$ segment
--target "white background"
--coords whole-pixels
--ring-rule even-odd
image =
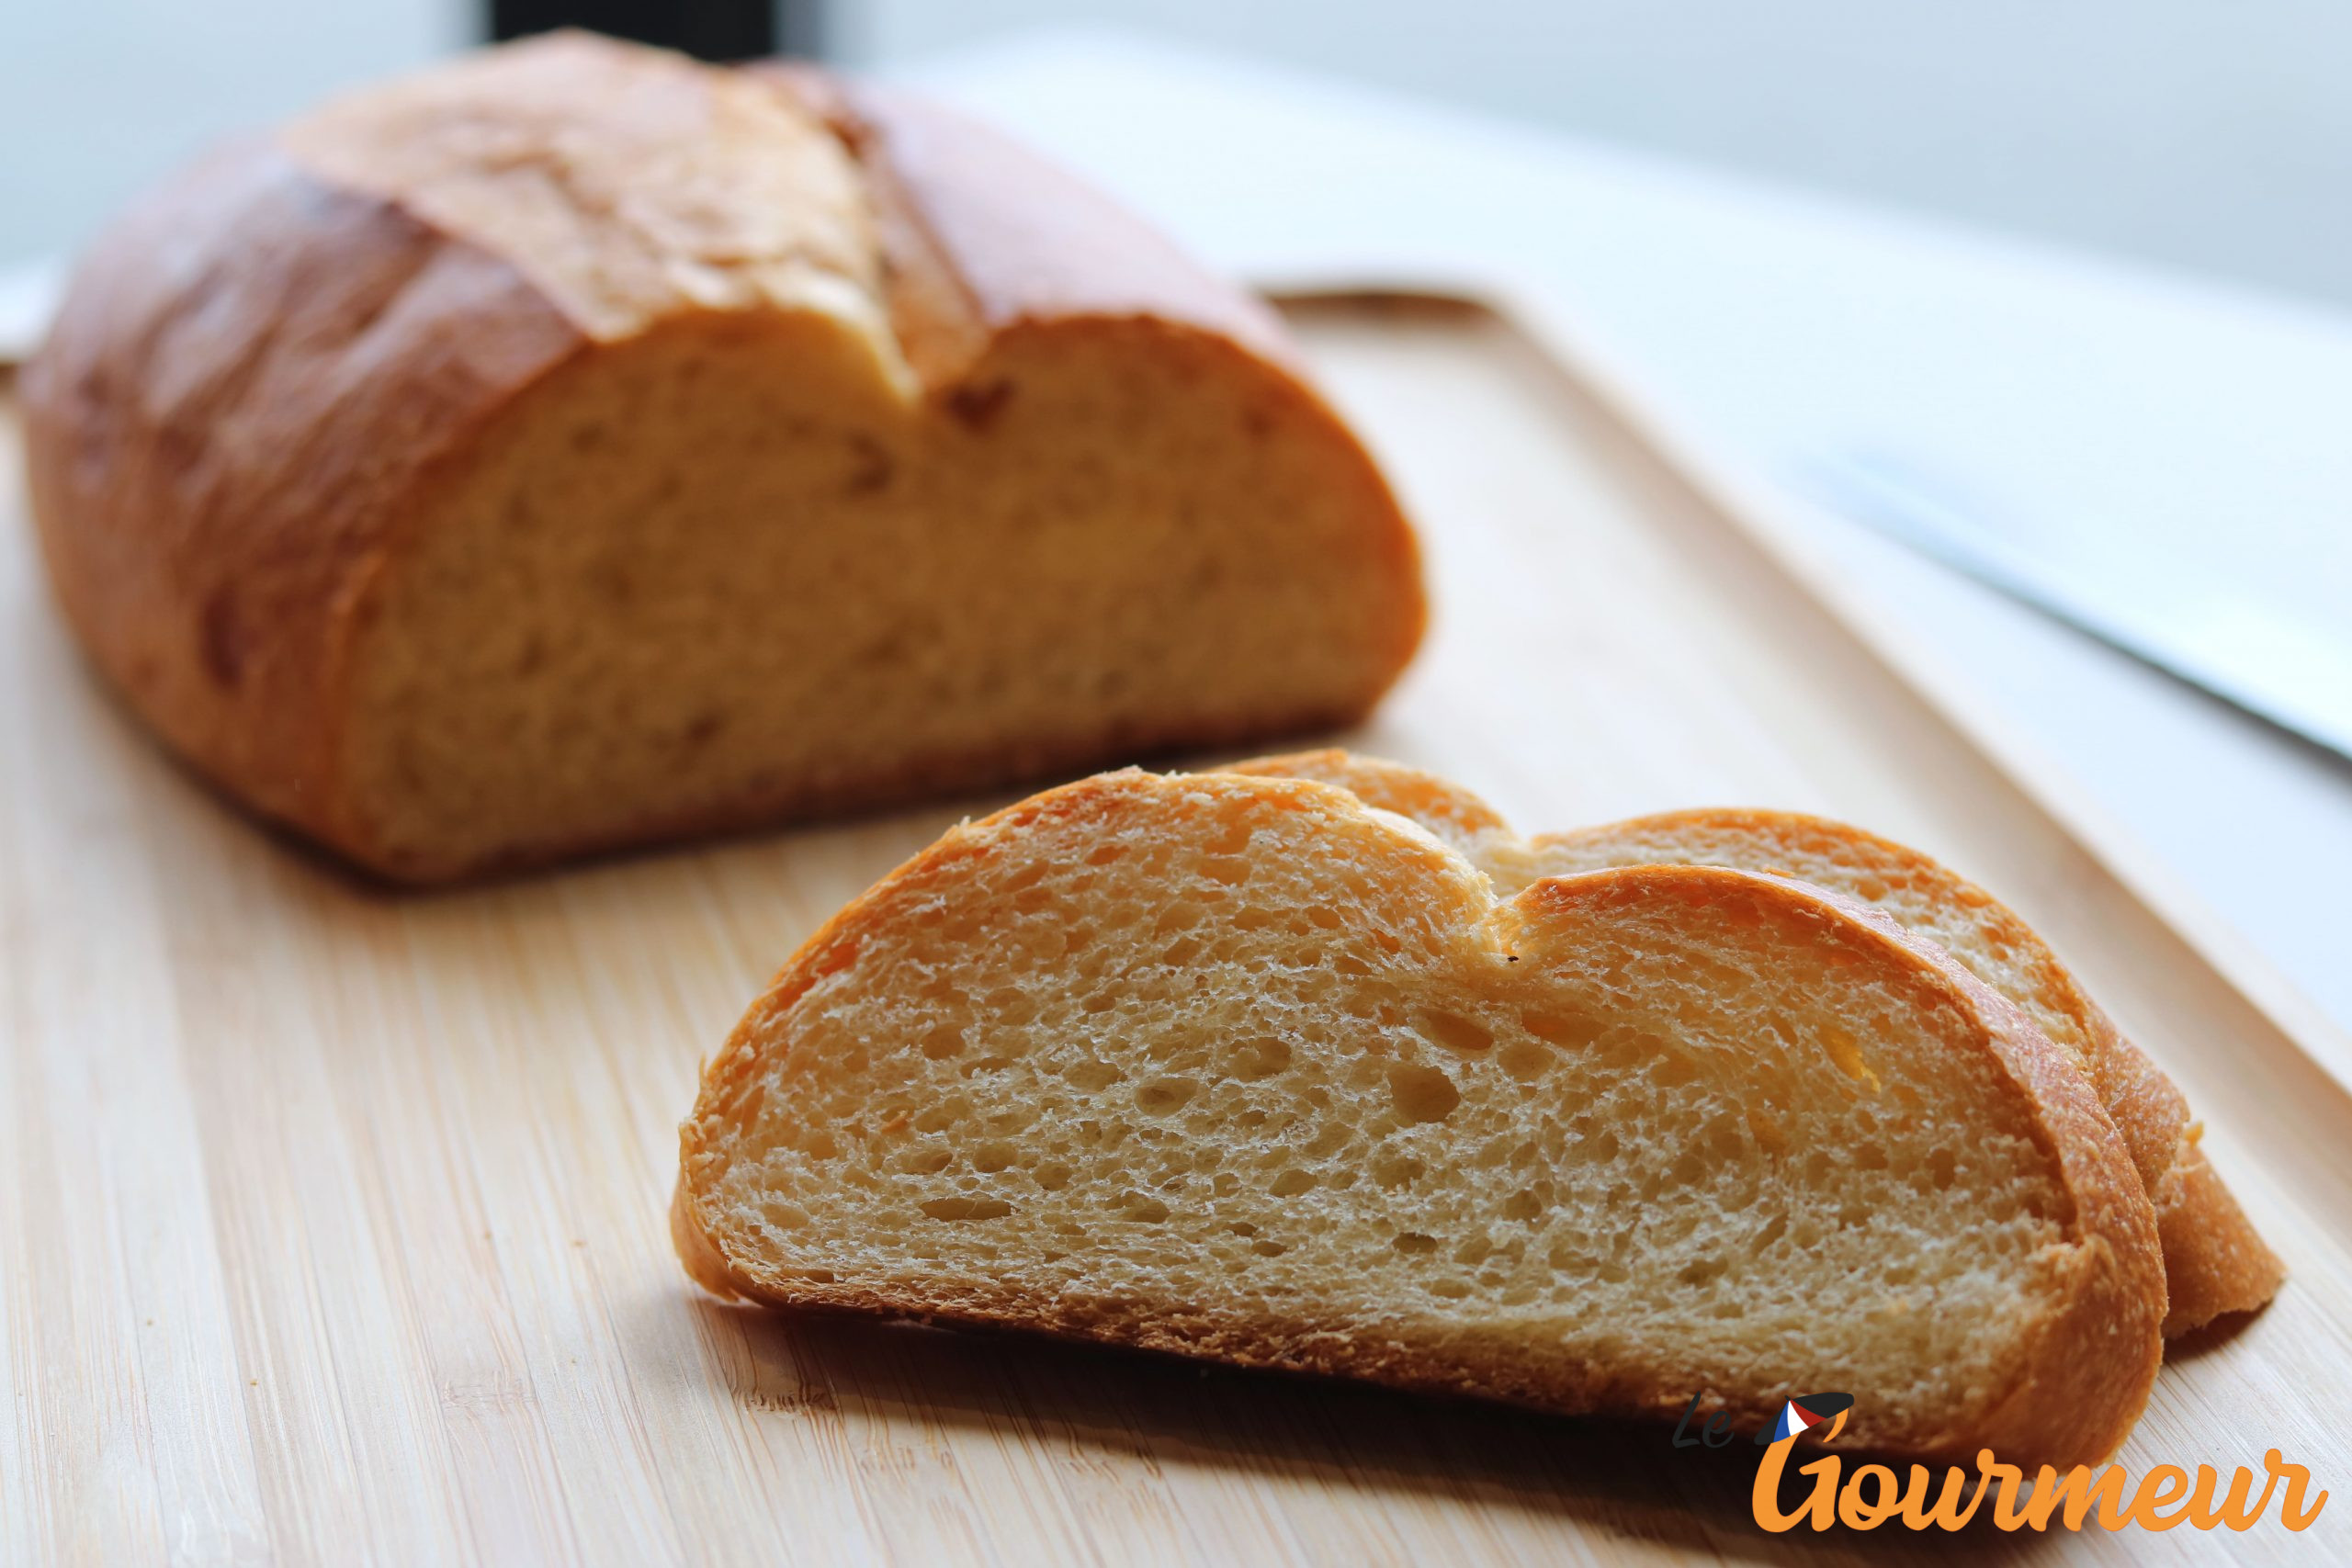
[[[1042,23],[1105,22],[1349,75],[1634,145],[2352,303],[2352,4],[2329,0],[831,0],[838,51],[854,62],[893,63]],[[464,0],[9,0],[0,19],[0,266],[76,241],[130,191],[224,130],[266,122],[326,90],[423,60],[475,37],[478,13]]]

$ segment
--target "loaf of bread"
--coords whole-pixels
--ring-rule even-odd
[[[1649,864],[1537,881],[1499,900],[1487,874],[1435,835],[1337,786],[1294,778],[1126,772],[1081,780],[951,832],[834,917],[792,957],[708,1067],[684,1139],[673,1229],[692,1275],[713,1291],[762,1302],[990,1325],[1578,1412],[1671,1418],[1692,1398],[1753,1431],[1788,1398],[1824,1388],[1855,1395],[1849,1441],[1899,1453],[2072,1464],[2109,1454],[2143,1408],[2160,1359],[2165,1290],[2154,1216],[2117,1132],[2069,1056],[1948,955],[1850,900],[1784,879],[1716,867]]]
[[[2168,1285],[2167,1337],[2265,1304],[2282,1282],[2285,1270],[2199,1147],[2199,1131],[2179,1089],[2096,1005],[2037,933],[1995,897],[1918,852],[1844,824],[1791,812],[1710,809],[1670,813],[1530,840],[1517,836],[1484,801],[1447,781],[1399,765],[1332,750],[1236,763],[1236,772],[1317,779],[1350,789],[1368,804],[1404,814],[1452,841],[1492,877],[1501,897],[1544,878],[1643,863],[1718,865],[1793,877],[1867,904],[1943,949],[1980,980],[2023,1010],[2042,1033],[2077,1064],[2116,1123],[2157,1216]]]
[[[499,49],[346,100],[204,163],[125,216],[81,262],[50,339],[22,378],[33,508],[58,599],[101,671],[175,748],[237,798],[390,878],[425,880],[1092,766],[1159,749],[1338,724],[1363,714],[1408,661],[1424,620],[1416,543],[1374,462],[1305,378],[1277,321],[1091,193],[977,127],[910,100],[807,74],[729,70],[575,34]]]

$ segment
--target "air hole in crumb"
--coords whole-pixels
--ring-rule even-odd
[[[1010,1214],[1013,1208],[1009,1202],[995,1199],[962,1197],[949,1197],[927,1201],[918,1205],[924,1214],[934,1220],[956,1222],[991,1220]]]
[[[1434,1253],[1438,1246],[1437,1238],[1424,1234],[1408,1232],[1397,1235],[1391,1246],[1398,1252],[1409,1256],[1427,1256]]]
[[[1457,1088],[1444,1073],[1430,1067],[1401,1064],[1391,1067],[1387,1075],[1393,1108],[1401,1121],[1409,1125],[1444,1121],[1459,1104],[1462,1098]]]
[[[1074,1087],[1088,1092],[1099,1092],[1123,1080],[1125,1075],[1117,1068],[1098,1059],[1088,1057],[1075,1062],[1064,1068],[1062,1077]]]
[[[1578,1013],[1531,1013],[1521,1014],[1521,1023],[1530,1032],[1562,1049],[1577,1050],[1589,1046],[1600,1033],[1603,1026],[1599,1020]]]
[[[1532,1079],[1541,1076],[1550,1065],[1549,1054],[1542,1046],[1529,1041],[1516,1041],[1506,1046],[1497,1058],[1507,1073],[1523,1080]]]
[[[1271,1036],[1261,1036],[1243,1042],[1233,1053],[1230,1069],[1234,1077],[1249,1081],[1262,1079],[1286,1070],[1291,1066],[1292,1051],[1288,1043]]]
[[[989,994],[983,1000],[983,1007],[1003,1026],[1015,1027],[1027,1022],[1035,1016],[1036,1003],[1016,987],[1001,987]]]
[[[1694,1287],[1702,1287],[1710,1283],[1725,1271],[1726,1265],[1721,1260],[1711,1258],[1702,1258],[1685,1266],[1679,1273],[1678,1278],[1682,1284]]]
[[[1169,1077],[1148,1080],[1137,1089],[1135,1099],[1137,1108],[1148,1114],[1158,1115],[1169,1114],[1182,1108],[1193,1095],[1196,1086],[1189,1080]]]
[[[1418,1021],[1419,1031],[1424,1037],[1447,1049],[1465,1055],[1482,1054],[1491,1048],[1494,1038],[1489,1031],[1474,1021],[1451,1012],[1431,1010],[1421,1014]]]
[[[1274,1197],[1290,1197],[1307,1191],[1315,1186],[1316,1179],[1311,1173],[1293,1167],[1279,1174],[1267,1189]]]

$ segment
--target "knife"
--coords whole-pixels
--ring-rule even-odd
[[[2352,760],[2352,638],[2179,565],[2137,554],[2128,590],[2039,555],[1988,523],[1979,504],[1916,465],[1880,452],[1850,450],[1818,456],[1801,464],[1791,477],[1800,493],[1851,519],[2347,760]]]

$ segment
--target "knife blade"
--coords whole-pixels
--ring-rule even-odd
[[[2346,759],[2352,760],[2352,640],[2208,573],[2135,549],[2132,570],[2111,581],[2037,552],[2017,537],[2031,530],[1995,527],[1984,514],[1981,502],[1906,460],[1880,452],[1849,450],[1815,456],[1796,467],[1792,487],[1809,499]]]

